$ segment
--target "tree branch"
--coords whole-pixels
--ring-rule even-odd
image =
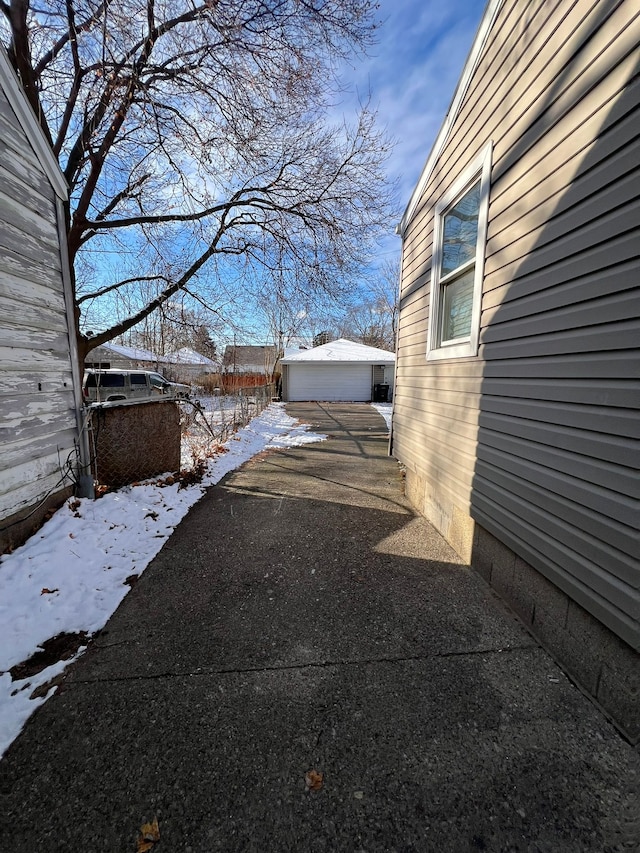
[[[9,57],[20,79],[27,98],[50,145],[52,145],[52,136],[40,101],[37,80],[37,76],[34,72],[31,61],[31,54],[29,38],[30,34],[28,20],[29,4],[27,0],[11,0],[8,13],[12,36],[12,40],[9,50]]]
[[[121,281],[104,287],[94,292],[84,294],[76,299],[76,303],[78,306],[84,302],[103,296],[120,288],[129,284],[140,282],[163,281],[168,282],[169,280],[166,276],[160,275],[154,276],[138,276],[127,279]]]
[[[79,33],[86,32],[99,22],[112,0],[103,0],[94,13],[77,27],[70,26],[67,32],[57,40],[57,42],[42,56],[40,60],[34,68],[34,76],[39,79],[43,72],[46,68],[60,53],[69,43],[74,41]]]

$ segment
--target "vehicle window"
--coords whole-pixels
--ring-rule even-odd
[[[125,383],[125,379],[123,374],[98,374],[99,384],[102,387],[124,387]]]
[[[159,374],[151,373],[150,378],[151,384],[155,387],[161,388],[165,387],[167,383],[165,379]]]
[[[131,374],[131,385],[142,386],[142,385],[146,386],[147,382],[146,381],[146,374]]]
[[[93,388],[97,387],[97,376],[94,374],[88,374],[86,378],[86,387]]]

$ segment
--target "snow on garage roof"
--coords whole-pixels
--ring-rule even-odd
[[[211,359],[187,347],[183,347],[175,352],[164,356],[163,360],[168,362],[175,363],[197,365],[213,366],[216,363]]]
[[[339,339],[332,342],[287,356],[281,362],[285,364],[304,362],[353,362],[376,363],[393,363],[395,359],[395,353],[365,345],[345,339]]]
[[[155,353],[141,348],[127,346],[110,342],[104,342],[99,348],[109,351],[126,358],[137,361],[143,361],[156,362],[160,359]]]

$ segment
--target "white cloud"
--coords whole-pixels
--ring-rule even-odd
[[[350,73],[350,82],[363,95],[370,91],[373,106],[377,106],[380,118],[397,142],[396,149],[389,163],[389,174],[400,181],[400,202],[406,205],[416,184],[452,99],[483,12],[483,5],[475,0],[426,0],[381,0],[380,15],[383,23],[379,31],[379,43],[371,50],[371,55]]]

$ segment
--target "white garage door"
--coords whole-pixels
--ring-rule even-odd
[[[289,364],[288,397],[289,401],[370,401],[372,393],[372,370],[370,364],[327,365]]]

